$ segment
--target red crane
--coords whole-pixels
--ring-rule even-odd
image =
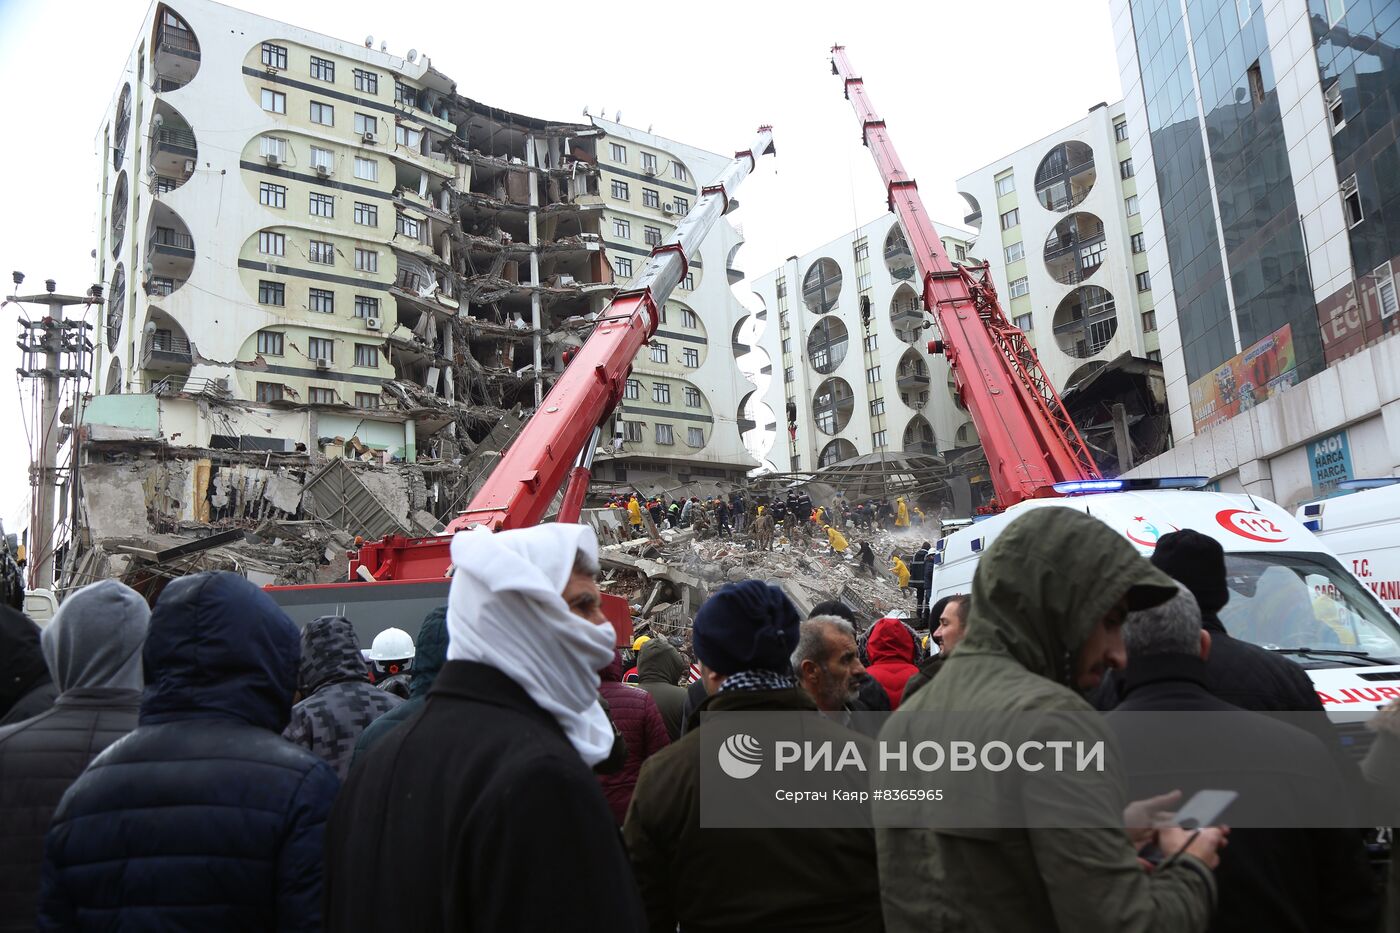
[[[592,459],[603,425],[620,402],[635,354],[656,332],[660,308],[687,273],[690,255],[724,214],[738,205],[730,195],[756,167],[757,157],[774,151],[770,126],[761,127],[749,148],[739,152],[701,196],[667,241],[654,248],[638,273],[597,317],[592,331],[465,510],[449,523],[444,535],[413,538],[395,535],[362,546],[349,565],[352,583],[302,587],[268,587],[275,599],[302,622],[327,609],[343,613],[351,605],[373,602],[381,619],[404,600],[413,606],[397,606],[411,614],[423,603],[440,604],[445,595],[452,534],[481,525],[494,531],[532,526],[545,516],[562,485],[567,484],[557,520],[577,522],[590,480]],[[604,610],[624,640],[630,631],[630,610],[625,600],[604,595]],[[433,585],[403,586],[401,598],[386,592],[388,583]]]
[[[942,338],[928,343],[930,353],[943,353],[951,367],[959,397],[969,410],[987,457],[995,492],[994,509],[1003,509],[1025,499],[1056,495],[1053,483],[1100,477],[1087,447],[1023,332],[1008,321],[998,302],[987,264],[958,266],[950,262],[913,179],[906,172],[896,152],[883,119],[877,115],[861,78],[857,76],[842,45],[832,47],[832,72],[843,78],[845,93],[861,123],[864,143],[871,151],[886,187],[889,206],[897,215],[906,234],[921,281],[924,307],[936,319]]]

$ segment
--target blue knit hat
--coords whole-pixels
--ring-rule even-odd
[[[693,644],[696,655],[707,668],[726,676],[750,670],[790,671],[790,656],[799,641],[800,615],[781,588],[758,580],[747,580],[723,586],[702,605],[693,623]]]

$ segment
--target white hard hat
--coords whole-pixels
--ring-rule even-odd
[[[411,659],[415,656],[416,650],[412,638],[403,630],[396,628],[387,628],[376,635],[367,656],[369,660],[376,661]]]

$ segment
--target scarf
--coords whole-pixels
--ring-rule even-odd
[[[719,688],[719,692],[740,691],[776,690],[795,688],[799,685],[791,675],[767,670],[750,670],[736,673],[726,678]]]

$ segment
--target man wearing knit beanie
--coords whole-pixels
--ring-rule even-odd
[[[700,828],[701,730],[692,726],[679,740],[648,759],[641,770],[624,827],[624,835],[651,929],[795,929],[822,931],[881,929],[881,913],[873,833],[866,829],[732,829]],[[833,721],[817,715],[816,706],[791,675],[790,658],[800,638],[800,615],[780,588],[753,579],[722,587],[701,607],[694,622],[692,639],[708,696],[696,712],[760,711],[811,715],[802,725],[806,740],[844,743],[857,737]]]

